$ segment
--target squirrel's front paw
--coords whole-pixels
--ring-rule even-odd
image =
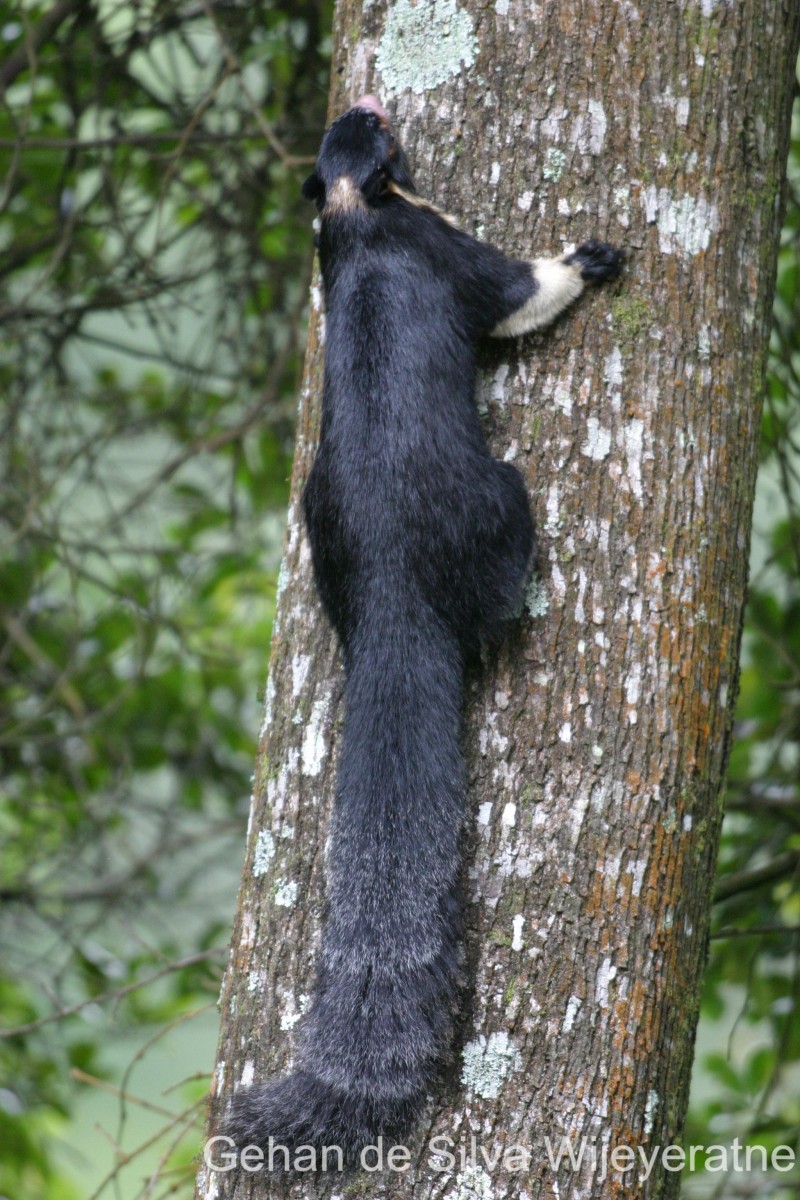
[[[565,261],[580,267],[582,279],[586,281],[599,281],[613,279],[620,274],[625,257],[623,251],[599,240],[592,239],[581,244]]]

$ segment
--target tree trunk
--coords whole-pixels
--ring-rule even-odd
[[[486,348],[478,398],[495,454],[514,460],[528,481],[542,548],[541,583],[514,635],[468,691],[465,740],[471,818],[466,857],[468,985],[453,1063],[414,1143],[411,1170],[351,1180],[347,1194],[457,1198],[674,1196],[679,1178],[658,1163],[643,1183],[635,1171],[604,1173],[603,1155],[617,1145],[653,1151],[677,1140],[684,1120],[706,944],[724,772],[734,699],[754,481],[800,7],[785,0],[533,3],[438,0],[339,0],[335,16],[331,118],[367,89],[393,107],[419,189],[475,233],[520,256],[552,254],[591,235],[622,245],[631,257],[621,282],[588,294],[550,333]],[[286,1068],[295,1024],[310,990],[322,910],[325,841],[341,720],[342,675],[337,647],[316,600],[299,499],[314,453],[320,410],[324,318],[315,286],[300,408],[289,520],[244,873],[226,981],[212,1115],[232,1088]],[[198,1198],[263,1195],[263,1176],[200,1170]],[[298,1197],[343,1189],[336,1175],[273,1185]],[[588,1140],[581,1168],[548,1161],[562,1137]],[[432,1163],[428,1145],[439,1134],[452,1139],[468,1161]],[[516,1146],[531,1152],[495,1165],[480,1158]]]

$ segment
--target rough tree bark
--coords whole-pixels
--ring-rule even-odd
[[[421,1155],[407,1174],[365,1175],[347,1185],[348,1194],[458,1198],[674,1195],[678,1177],[657,1167],[644,1184],[592,1161],[552,1170],[543,1139],[588,1138],[595,1148],[664,1146],[679,1136],[685,1112],[720,820],[720,795],[734,698],[760,415],[800,8],[787,0],[635,0],[575,0],[569,4],[466,0],[340,0],[336,9],[330,115],[373,89],[393,109],[422,193],[509,252],[550,254],[593,234],[625,246],[632,256],[621,283],[587,295],[551,333],[487,349],[479,396],[494,449],[525,472],[542,543],[542,586],[515,635],[468,695],[465,740],[471,816],[467,863],[469,985],[454,1062],[412,1149]],[[324,321],[314,288],[287,537],[244,873],[222,1006],[222,1026],[212,1108],[234,1087],[286,1067],[295,1023],[310,987],[323,896],[325,841],[341,716],[342,679],[337,648],[315,598],[299,502],[318,430]],[[205,1200],[263,1195],[264,1177],[202,1170],[197,1195]],[[436,1172],[425,1147],[438,1134],[478,1148],[477,1161]],[[532,1151],[529,1171],[488,1164],[480,1158],[518,1144]],[[343,1189],[335,1178],[270,1185],[298,1196]]]

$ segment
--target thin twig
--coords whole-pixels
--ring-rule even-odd
[[[171,963],[144,979],[125,986],[119,989],[91,997],[31,1022],[5,1030],[0,1030],[0,1039],[6,1039],[35,1031],[46,1025],[77,1013],[90,1005],[103,1003],[109,1000],[118,1001],[133,992],[147,986],[168,974],[227,953],[228,947],[224,946],[210,949]]]
[[[710,940],[716,940],[731,939],[752,936],[779,936],[800,934],[800,926],[777,926],[730,927],[726,927],[710,933]]]
[[[149,1111],[170,1118],[174,1117],[174,1111],[153,1103],[131,1092],[119,1088],[74,1066],[70,1071],[72,1078],[79,1082],[85,1083],[95,1088],[109,1093]]]
[[[74,150],[85,151],[108,148],[137,147],[147,147],[164,143],[185,141],[194,144],[217,144],[264,141],[264,130],[252,129],[225,133],[194,129],[189,132],[185,129],[143,133],[129,133],[92,138],[33,137],[20,139],[0,138],[0,150],[16,149],[59,150],[70,151]],[[287,155],[288,163],[297,166],[313,165],[314,156],[303,156]]]

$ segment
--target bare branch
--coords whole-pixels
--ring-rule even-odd
[[[743,892],[753,890],[763,885],[794,874],[800,866],[800,851],[786,851],[761,867],[735,872],[721,878],[716,887],[714,894],[714,903],[719,903]]]
[[[227,953],[229,947],[223,946],[210,949],[170,963],[160,970],[145,978],[118,989],[93,996],[36,1020],[10,1029],[0,1030],[0,1039],[7,1039],[33,1032],[46,1025],[75,1014],[90,1005],[103,1003],[110,1000],[117,1002],[127,995],[144,987],[169,974],[195,964],[222,956]]]

